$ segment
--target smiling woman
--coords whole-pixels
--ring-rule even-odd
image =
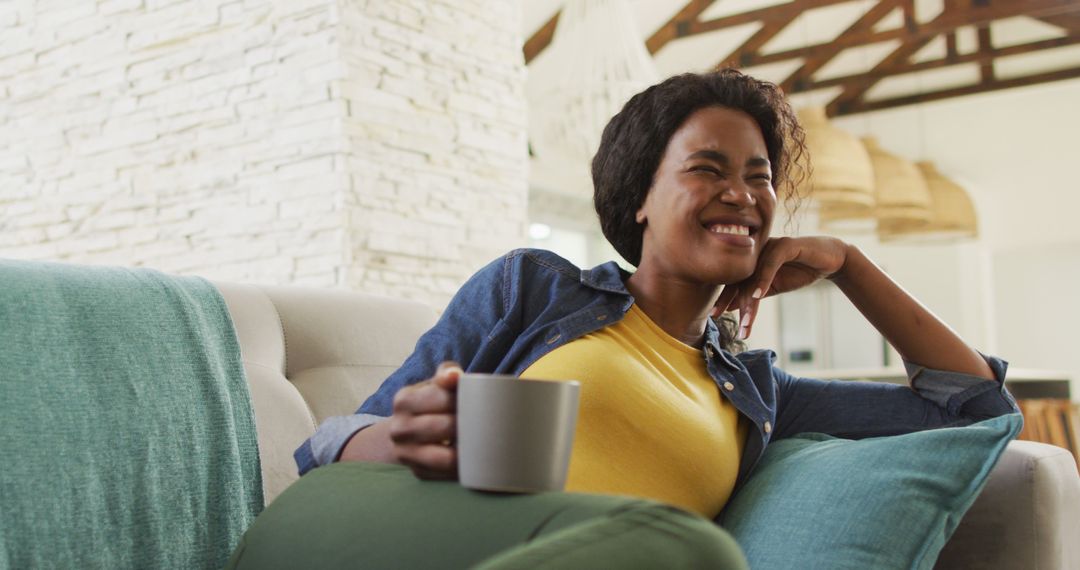
[[[768,239],[776,203],[764,142],[755,122],[744,112],[723,107],[708,107],[694,112],[671,138],[644,204],[635,212],[635,222],[642,227],[641,256],[637,270],[627,281],[627,286],[648,314],[650,302],[657,301],[663,306],[671,306],[676,297],[687,301],[696,297],[697,312],[705,315],[716,300],[716,285],[741,282],[752,274],[761,251]],[[701,336],[695,327],[689,331],[668,330],[692,344]]]
[[[488,520],[492,515],[523,525],[520,542],[499,542],[503,553],[490,560],[492,568],[594,567],[616,555],[624,568],[663,566],[653,555],[673,551],[693,553],[687,567],[745,568],[739,546],[718,526],[696,524],[716,518],[749,478],[771,442],[808,431],[855,439],[902,434],[946,426],[959,426],[1017,411],[1004,385],[1005,362],[976,352],[853,246],[832,237],[776,238],[769,236],[779,198],[797,208],[799,197],[789,189],[802,174],[803,133],[778,87],[731,70],[673,77],[633,97],[605,129],[593,166],[594,201],[605,236],[637,270],[630,274],[611,262],[584,271],[547,250],[515,250],[487,265],[462,287],[437,324],[418,341],[415,351],[352,416],[329,419],[295,454],[301,473],[335,462],[401,463],[422,479],[457,479],[456,387],[463,371],[581,382],[580,411],[566,486],[568,491],[634,497],[678,507],[680,511],[605,506],[557,533],[545,523],[577,500],[557,493],[523,511],[521,498],[507,498],[482,515],[457,507],[453,530],[422,525],[430,513],[361,508],[328,517],[350,523],[318,530],[319,545],[331,545],[334,559],[395,559],[393,548],[415,551],[454,532],[448,548],[473,554],[472,565],[492,556],[495,537]],[[798,378],[776,367],[772,351],[741,351],[736,338],[749,336],[760,299],[829,279],[909,363],[911,386]],[[328,476],[304,477],[284,494],[287,504],[305,505],[300,498],[355,493],[358,486],[375,496],[399,494],[401,469],[388,482],[386,470],[352,470],[349,481]],[[402,530],[395,541],[359,544],[352,529],[377,521]],[[277,528],[271,541],[257,523],[254,532],[284,552],[306,547],[300,527]],[[431,493],[432,506],[445,505],[445,486],[409,491]],[[730,308],[741,312],[741,321],[717,319]],[[344,476],[347,465],[330,472]]]
[[[753,272],[755,261],[768,237],[776,202],[764,142],[755,122],[743,112],[722,107],[709,107],[693,112],[671,139],[644,203],[635,214],[635,222],[643,226],[641,259],[637,271],[629,281],[633,290],[640,281],[677,276],[687,281],[715,284],[742,281]]]

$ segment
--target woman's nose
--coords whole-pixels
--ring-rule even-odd
[[[721,202],[735,206],[742,207],[749,207],[756,204],[756,200],[753,193],[753,189],[744,181],[736,180],[724,188],[720,195]]]

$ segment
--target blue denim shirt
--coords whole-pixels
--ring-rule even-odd
[[[519,248],[481,269],[459,290],[435,326],[419,339],[414,352],[353,415],[330,418],[294,454],[301,473],[336,460],[347,440],[359,430],[391,415],[393,396],[401,387],[428,379],[442,361],[455,360],[467,371],[518,375],[539,358],[565,344],[621,320],[635,301],[624,285],[625,274],[613,261],[584,271],[549,251]],[[884,383],[822,380],[792,376],[775,366],[776,354],[768,350],[753,350],[734,355],[720,348],[717,325],[708,321],[703,352],[707,369],[723,395],[753,424],[743,452],[735,488],[741,486],[770,441],[802,432],[819,432],[850,439],[899,434],[932,428],[963,425],[1019,410],[1004,384],[1007,363],[997,358],[985,357],[997,381],[905,363],[911,387]]]

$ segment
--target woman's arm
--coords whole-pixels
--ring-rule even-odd
[[[453,443],[456,433],[456,389],[462,370],[456,362],[444,362],[429,381],[403,387],[394,396],[392,417],[355,433],[344,446],[337,461],[362,461],[404,464],[412,469],[417,476],[427,479],[456,479],[456,449]]]
[[[445,474],[452,459],[444,450],[433,450],[432,445],[442,446],[442,440],[453,439],[446,420],[449,413],[444,403],[450,399],[456,384],[456,376],[442,385],[436,382],[447,363],[459,370],[470,365],[487,340],[491,330],[502,317],[506,303],[502,295],[502,277],[515,252],[493,261],[475,274],[460,288],[436,324],[421,336],[413,352],[398,369],[387,378],[373,394],[366,399],[354,415],[329,418],[321,424],[315,434],[301,445],[294,454],[300,474],[330,462],[355,460],[404,463],[411,466],[422,463]],[[434,416],[418,422],[405,422],[409,430],[420,430],[440,436],[437,444],[407,440],[420,436],[401,430],[401,444],[394,436],[394,415],[398,418]],[[443,403],[433,408],[401,407],[398,399],[403,392],[409,403],[416,396],[427,402],[433,391]]]
[[[848,244],[844,262],[840,270],[829,277],[854,305],[900,354],[906,360],[931,368],[962,373],[993,380],[994,375],[984,358],[966,343],[949,327],[908,293],[867,257],[859,248]]]
[[[739,285],[726,287],[717,302],[718,311],[737,307],[741,313],[741,337],[748,337],[761,298],[798,289],[823,278],[833,281],[854,305],[901,355],[904,359],[930,368],[972,375],[992,380],[995,376],[982,356],[967,344],[949,327],[904,290],[855,246],[832,237],[808,237],[804,238],[774,238],[769,240],[760,257],[754,275]]]

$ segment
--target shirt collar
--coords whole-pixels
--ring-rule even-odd
[[[602,291],[624,295],[630,295],[624,283],[624,279],[629,277],[630,273],[624,270],[614,261],[609,261],[590,269],[585,269],[581,271],[580,279],[581,283],[591,288]]]
[[[719,354],[722,354],[719,335],[719,329],[714,320],[710,318],[706,321],[705,338],[704,336],[705,346],[712,347],[715,352]]]

